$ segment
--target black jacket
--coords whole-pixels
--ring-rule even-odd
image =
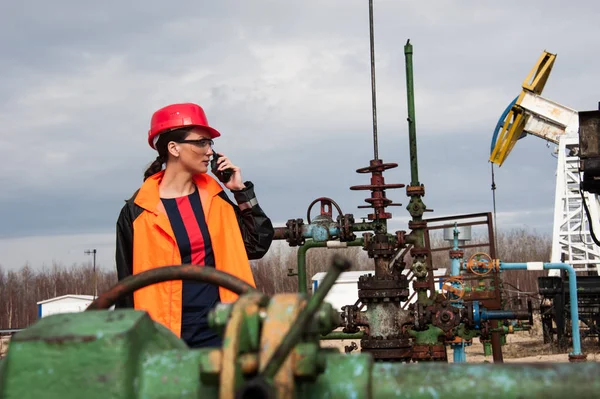
[[[236,201],[237,205],[229,199],[224,190],[217,194],[233,207],[238,221],[248,259],[253,260],[262,258],[267,252],[271,245],[274,233],[274,229],[271,221],[264,212],[256,200],[253,183],[248,181],[242,190],[232,192]],[[125,203],[118,218],[116,228],[116,267],[119,281],[133,274],[133,222],[144,210],[134,202],[138,191]],[[128,295],[117,302],[115,308],[133,307],[133,295]]]

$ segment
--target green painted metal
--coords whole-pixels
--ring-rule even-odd
[[[408,116],[409,136],[409,148],[411,172],[411,186],[416,186],[420,185],[419,181],[418,172],[417,144],[416,137],[416,128],[415,111],[414,92],[413,61],[412,63],[413,47],[408,40],[404,47],[406,75],[407,97]]]
[[[205,349],[199,350],[177,349],[147,355],[141,364],[141,368],[137,371],[139,378],[133,375],[134,392],[129,396],[120,396],[124,398],[146,398],[150,399],[169,398],[218,398],[218,384],[213,385],[198,383],[203,361],[209,360],[208,354],[211,350]],[[110,395],[98,395],[98,397],[108,398]],[[90,397],[86,388],[85,393],[86,399]],[[79,396],[72,394],[63,398]],[[93,374],[88,376],[94,378]],[[48,395],[43,398],[50,398]],[[77,389],[73,389],[77,394]],[[102,394],[102,390],[97,393]],[[57,399],[61,398],[57,395]]]
[[[330,269],[321,283],[319,287],[310,299],[304,308],[300,311],[294,324],[290,326],[289,331],[273,354],[260,376],[270,383],[279,369],[295,345],[299,343],[305,330],[307,330],[312,319],[321,306],[328,292],[332,288],[340,274],[344,271],[348,271],[351,265],[346,259],[338,256],[334,256]]]
[[[532,398],[597,397],[600,387],[600,381],[597,377],[598,364],[570,364],[566,363],[550,364],[450,364],[432,363],[406,366],[395,364],[375,363],[372,369],[373,382],[372,398],[496,398],[500,399],[523,398]]]
[[[487,357],[492,355],[492,349],[491,342],[487,341],[486,340],[483,344],[484,350],[484,356],[486,356]]]
[[[298,287],[298,292],[304,294],[308,293],[307,281],[306,268],[306,255],[309,249],[314,248],[322,248],[327,247],[327,242],[318,242],[310,240],[307,240],[303,245],[298,248],[297,257],[297,265]],[[357,246],[363,246],[363,238],[346,243],[349,247]],[[340,249],[345,247],[339,247]],[[337,247],[331,247],[334,248],[339,248]]]
[[[359,222],[354,224],[352,227],[352,231],[356,232],[375,231],[378,229],[378,223],[376,222],[370,222],[362,221],[364,222]]]
[[[468,329],[465,325],[461,323],[457,328],[456,331],[456,335],[463,339],[467,341],[471,340],[476,337],[480,334],[480,331],[472,329]]]
[[[416,133],[416,123],[414,93],[413,56],[413,47],[408,40],[404,47],[405,58],[407,97],[408,117],[409,139],[409,146],[411,177],[410,186],[417,187],[421,185],[418,174],[418,157]],[[411,216],[413,222],[422,222],[422,216],[426,210],[426,206],[422,200],[422,195],[414,193],[410,195],[410,201],[406,208]],[[413,262],[412,270],[414,274],[419,282],[425,282],[427,275],[427,271],[423,272],[426,262],[425,256],[421,254],[414,257]],[[423,228],[420,227],[412,229],[406,240],[413,245],[415,249],[421,249],[425,247],[424,232]],[[417,289],[417,301],[424,303],[427,301],[427,291],[424,287]]]
[[[438,338],[444,334],[443,330],[437,327],[430,324],[426,330],[421,331],[413,330],[409,330],[410,335],[415,338],[414,344],[418,345],[439,345],[440,343]]]
[[[190,349],[169,331],[152,322],[146,313],[133,310],[101,311],[49,316],[14,336],[7,358],[0,365],[0,397],[9,399],[35,397],[51,399],[94,398],[132,399],[137,398],[219,398],[218,378],[206,377],[212,375],[218,377],[220,368],[213,356],[219,349]],[[295,398],[440,398],[449,397],[474,398],[479,397],[508,399],[512,398],[595,397],[600,390],[600,364],[595,362],[574,364],[570,363],[548,364],[456,364],[423,363],[413,364],[391,363],[374,363],[370,355],[363,353],[346,355],[319,348],[314,343],[304,342],[296,346],[294,352],[297,359],[295,371]],[[245,382],[253,375],[244,375]],[[248,331],[253,337],[257,331]]]
[[[114,397],[123,398],[134,397],[142,384],[140,370],[145,370],[149,366],[146,362],[151,356],[161,354],[164,368],[177,367],[176,363],[164,356],[166,351],[179,350],[184,354],[188,347],[166,328],[154,323],[145,312],[128,310],[114,312],[92,311],[69,315],[56,315],[43,318],[30,327],[18,333],[12,338],[1,378],[0,398],[17,398],[34,397],[59,399],[80,396],[84,389],[86,399]],[[197,384],[192,384],[193,368],[189,373],[180,375],[183,384],[191,389],[198,390]]]
[[[368,399],[372,398],[371,392],[372,386],[372,377],[371,372],[373,365],[373,360],[369,355],[363,354],[346,355],[334,354],[330,354],[326,356],[326,369],[317,379],[314,383],[302,384],[298,385],[297,390],[297,398],[324,399]]]

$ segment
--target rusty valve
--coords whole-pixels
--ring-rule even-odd
[[[441,288],[441,292],[445,299],[449,300],[451,302],[455,302],[460,301],[463,297],[465,293],[465,289],[463,281],[460,277],[454,276],[456,277],[450,277],[445,280]]]
[[[491,256],[486,253],[478,252],[469,257],[467,264],[467,270],[472,273],[480,276],[484,276],[488,274],[494,270],[499,270],[499,259],[492,259]]]

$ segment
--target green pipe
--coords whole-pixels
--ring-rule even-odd
[[[306,254],[309,249],[320,247],[327,247],[333,249],[339,249],[351,246],[363,246],[363,238],[351,242],[343,243],[337,241],[317,242],[309,240],[299,247],[297,255],[298,281],[298,292],[304,294],[308,292],[307,286],[306,265]],[[334,242],[338,244],[333,247]]]
[[[360,223],[355,223],[352,227],[352,231],[357,232],[372,231],[376,231],[378,228],[378,224],[374,222],[358,222]],[[381,224],[381,220],[379,223]]]
[[[491,342],[487,341],[483,343],[484,351],[484,356],[487,357],[491,356],[492,355],[492,351]]]
[[[334,340],[355,339],[360,339],[366,334],[362,331],[359,332],[355,333],[353,333],[333,332],[326,335],[320,337],[321,340]]]
[[[417,189],[420,185],[418,174],[417,137],[416,136],[416,124],[414,92],[413,57],[413,47],[409,39],[404,47],[406,75],[408,118],[411,179],[410,187]],[[413,222],[421,222],[426,207],[421,198],[422,194],[413,191],[410,195],[411,198],[407,207]],[[419,282],[425,281],[427,277],[426,272],[422,274],[422,270],[426,263],[425,255],[419,254],[413,260],[413,271]],[[424,229],[420,227],[412,229],[408,237],[415,249],[419,249],[424,248]],[[419,288],[417,291],[417,301],[424,304],[428,300],[426,288]]]
[[[409,39],[404,47],[406,72],[407,97],[408,113],[409,137],[410,162],[411,168],[411,186],[419,186],[418,169],[417,149],[416,134],[415,107],[414,102],[414,91],[413,68],[412,56],[413,52],[413,47]]]
[[[597,397],[600,390],[600,381],[598,374],[600,367],[597,363],[583,364],[553,363],[518,363],[498,365],[480,364],[462,364],[420,363],[408,366],[404,364],[382,362],[373,364],[371,372],[370,389],[367,394],[352,397],[367,398],[496,398],[500,399],[523,398],[586,398]],[[335,397],[324,393],[311,398]],[[359,355],[345,356],[352,360]],[[357,389],[351,390],[347,392],[363,392]],[[328,374],[333,371],[328,368]],[[337,397],[351,397],[339,395]],[[351,379],[341,381],[353,381]]]

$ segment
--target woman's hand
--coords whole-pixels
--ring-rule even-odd
[[[232,172],[232,175],[228,182],[224,183],[225,187],[231,190],[240,190],[246,187],[245,186],[242,179],[241,170],[239,167],[231,163],[231,161],[227,157],[220,153],[219,154],[219,158],[217,161],[217,170],[221,172],[229,168]]]

